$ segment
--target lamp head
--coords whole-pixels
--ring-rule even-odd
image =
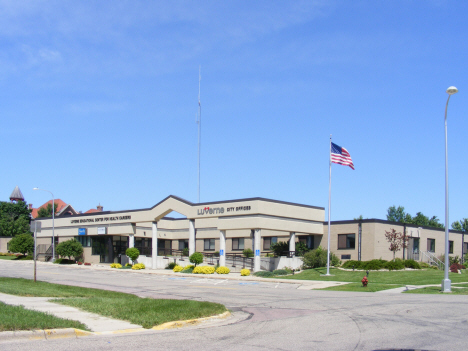
[[[458,90],[455,86],[451,86],[446,90],[446,94],[447,93],[450,95],[452,95],[458,92]]]

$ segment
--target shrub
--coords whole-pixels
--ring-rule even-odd
[[[219,251],[215,251],[213,254],[214,257],[219,257],[220,255]]]
[[[133,247],[134,248],[128,248],[126,251],[126,255],[133,261],[137,260],[140,254],[139,250],[137,248]]]
[[[171,270],[176,266],[178,265],[174,262],[170,262],[165,268],[166,269],[171,269]]]
[[[114,268],[118,269],[122,268],[122,265],[118,263],[113,263],[109,266],[112,268]]]
[[[65,256],[69,258],[70,260],[72,256],[76,259],[79,257],[83,254],[83,249],[82,244],[75,239],[71,239],[60,243],[57,245],[56,250],[57,254],[61,256]]]
[[[302,257],[305,268],[312,268],[325,267],[327,264],[327,250],[323,249],[321,246],[316,249],[308,252]],[[338,257],[334,254],[330,252],[330,264],[333,266],[337,266],[341,264],[341,262]]]
[[[63,258],[59,258],[57,259],[52,263],[57,264],[74,264],[75,262],[75,261]]]
[[[460,258],[457,254],[456,256],[452,257],[454,256],[449,256],[449,262],[450,266],[455,263],[455,264],[459,264],[460,262]]]
[[[349,269],[353,269],[353,265],[354,267],[354,269],[362,269],[362,265],[363,261],[348,260],[341,266],[344,268]]]
[[[24,255],[27,253],[33,254],[34,250],[34,241],[33,237],[29,234],[19,234],[12,238],[9,242],[9,250],[16,253],[20,253]]]
[[[258,271],[253,274],[254,276],[267,278],[272,277],[275,275],[273,272],[265,271]]]
[[[279,270],[274,270],[272,273],[275,275],[279,276],[283,275],[287,275],[291,273],[287,271],[289,270],[283,269],[277,269]]]
[[[421,266],[419,267],[424,268],[431,268],[431,267],[428,263],[424,262],[422,262],[418,264]]]
[[[126,267],[130,267],[133,266],[129,263],[126,263],[125,266]]]
[[[242,277],[243,276],[249,276],[250,274],[250,270],[248,269],[243,269],[240,271]]]
[[[193,270],[193,274],[213,274],[215,271],[214,267],[210,266],[196,266]]]
[[[195,252],[189,257],[189,261],[194,264],[195,267],[203,262],[203,254],[199,252]]]
[[[142,263],[138,263],[132,266],[133,271],[134,270],[136,270],[145,269],[145,265]]]
[[[194,267],[193,269],[193,265],[191,268],[184,268],[181,273],[184,273],[189,274],[193,273]]]
[[[275,256],[283,256],[288,254],[289,252],[289,242],[276,242],[278,243],[271,244],[270,249],[274,252]]]
[[[404,264],[406,268],[419,269],[421,269],[421,267],[419,263],[412,259],[409,259],[404,261]]]
[[[385,268],[389,270],[401,270],[405,268],[404,264],[400,261],[395,260],[397,261],[392,261],[386,262],[383,266],[383,268]]]
[[[228,274],[230,273],[230,269],[224,266],[221,266],[219,267],[215,270],[217,274]]]
[[[302,242],[296,242],[295,245],[295,252],[296,256],[302,256],[307,252],[309,251],[309,248]]]
[[[454,263],[450,265],[450,268],[449,268],[452,273],[458,273],[458,269],[459,270],[467,268],[465,266],[458,263]]]
[[[242,253],[243,253],[244,257],[245,257],[249,258],[254,256],[254,254],[252,250],[253,249],[247,248],[245,249],[244,249]]]
[[[382,260],[376,259],[365,262],[362,266],[363,268],[361,269],[368,270],[379,270],[384,267],[384,266],[386,262],[382,262]],[[404,265],[401,263],[400,261],[401,265]]]
[[[179,265],[176,264],[173,268],[173,271],[176,272],[181,272],[183,269],[183,267]]]
[[[182,255],[185,256],[189,256],[189,248],[184,248],[182,251]]]

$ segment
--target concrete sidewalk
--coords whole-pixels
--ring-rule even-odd
[[[0,302],[10,305],[22,306],[27,309],[48,313],[60,318],[74,320],[78,321],[84,324],[93,332],[103,332],[124,330],[133,329],[142,329],[142,326],[130,323],[125,321],[108,318],[93,313],[82,311],[76,308],[48,301],[52,299],[57,299],[54,297],[27,297],[0,293]]]

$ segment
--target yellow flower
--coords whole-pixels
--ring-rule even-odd
[[[248,269],[243,269],[240,271],[242,277],[243,276],[249,276],[250,274],[250,270]]]
[[[216,271],[217,274],[226,274],[230,273],[230,271],[227,267],[223,266],[221,266],[217,268]]]

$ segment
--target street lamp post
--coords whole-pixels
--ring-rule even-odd
[[[447,137],[447,110],[450,96],[458,92],[457,88],[451,85],[446,91],[448,98],[446,103],[445,114],[445,256],[444,279],[442,282],[442,292],[451,292],[451,281],[449,278],[449,215],[448,192],[448,160]]]
[[[36,187],[32,189],[35,190],[40,190],[48,192],[52,195],[52,201],[53,199],[52,208],[52,228],[53,226],[52,235],[52,240],[53,258],[53,263],[55,260],[55,240],[54,229],[54,225],[55,209],[54,196],[52,192],[48,190],[42,189]]]

